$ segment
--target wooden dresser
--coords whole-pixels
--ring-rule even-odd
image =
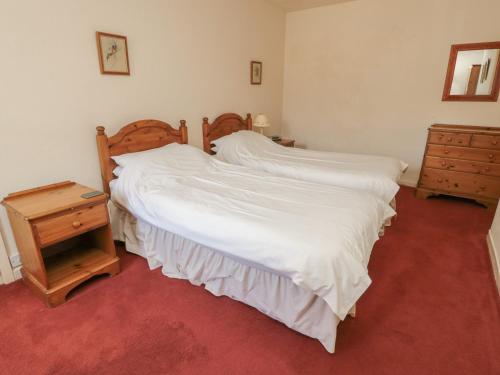
[[[434,124],[430,127],[421,171],[417,189],[417,198],[426,198],[432,195],[443,194],[473,199],[489,207],[496,207],[500,194],[500,128],[490,127],[451,125]]]
[[[6,208],[22,261],[22,273],[24,282],[44,300],[48,306],[53,307],[64,302],[68,293],[77,286],[96,275],[105,274],[115,275],[120,271],[119,260],[116,254],[111,232],[107,207],[107,198],[105,194],[86,199],[80,196],[95,190],[69,181],[11,194],[2,201]]]

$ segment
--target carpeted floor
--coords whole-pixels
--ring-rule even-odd
[[[500,300],[495,288],[485,238],[494,214],[469,202],[446,199],[415,200],[412,189],[403,188],[398,197],[398,219],[375,246],[370,265],[373,284],[359,302],[356,319],[348,319],[340,325],[336,353],[329,355],[318,342],[301,335],[249,307],[224,297],[219,298],[185,281],[169,279],[157,271],[149,271],[145,261],[139,257],[122,254],[122,273],[116,277],[99,279],[77,290],[65,305],[49,310],[19,282],[0,287],[0,374],[343,374],[500,374]]]

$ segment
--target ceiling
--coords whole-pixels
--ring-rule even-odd
[[[305,9],[335,4],[350,1],[355,1],[353,0],[268,0],[268,1],[277,5],[283,9],[288,12]]]

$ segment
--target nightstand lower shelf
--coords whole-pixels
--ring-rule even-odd
[[[105,267],[114,262],[116,258],[97,248],[75,248],[47,258],[45,260],[49,288],[52,289],[71,283],[75,280],[84,278],[95,274]]]
[[[96,248],[83,248],[77,247],[49,257],[45,259],[45,264],[48,278],[49,288],[45,288],[28,272],[22,271],[25,283],[41,297],[49,307],[54,307],[65,302],[66,297],[69,292],[80,284],[97,275],[106,274],[113,276],[120,273],[119,258],[111,255],[100,249]]]

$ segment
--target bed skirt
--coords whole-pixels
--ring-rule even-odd
[[[124,242],[127,250],[145,258],[152,269],[161,267],[162,273],[168,277],[189,280],[193,285],[202,286],[216,296],[227,296],[257,309],[266,315],[281,322],[290,328],[307,336],[319,340],[328,352],[334,353],[337,327],[340,320],[324,300],[312,293],[297,286],[287,277],[250,265],[192,241],[136,219],[128,213],[118,208],[110,201],[109,207],[114,239]],[[354,315],[355,305],[349,314]]]

